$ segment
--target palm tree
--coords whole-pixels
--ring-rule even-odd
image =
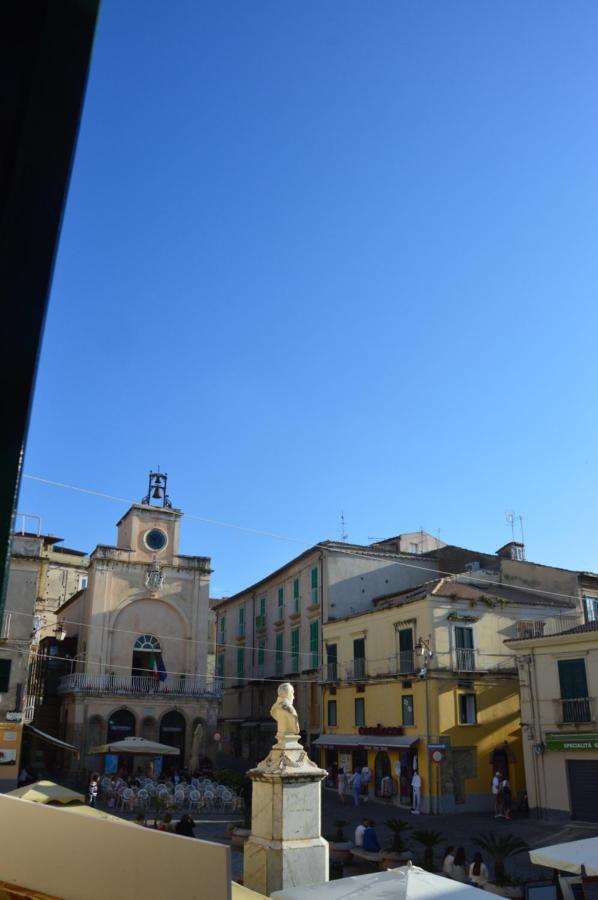
[[[402,834],[411,827],[406,821],[394,817],[385,821],[385,825],[393,832],[392,847],[392,852],[401,853],[406,849],[406,845],[404,844]]]
[[[494,877],[496,884],[500,885],[504,883],[506,877],[505,860],[519,853],[529,850],[529,847],[525,841],[518,837],[512,834],[498,836],[494,833],[490,833],[482,834],[473,840],[473,844],[490,855],[494,862]]]
[[[434,847],[444,840],[444,835],[437,831],[426,829],[415,831],[413,835],[416,841],[424,847],[424,852],[423,863],[425,868],[432,870],[434,865],[433,854]]]

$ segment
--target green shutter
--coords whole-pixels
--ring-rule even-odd
[[[291,642],[292,664],[292,672],[299,672],[299,636],[300,634],[299,629],[294,629],[291,633]]]
[[[317,668],[319,664],[319,621],[310,622],[310,642],[311,664],[311,668]]]
[[[244,648],[240,647],[241,648],[237,648],[237,676],[239,677],[243,676],[244,672]]]
[[[282,619],[282,614],[284,607],[284,588],[279,586],[278,591],[278,606],[280,617]]]
[[[299,610],[300,597],[299,590],[299,579],[300,578],[296,577],[293,582],[293,590],[294,608],[294,612],[298,612]]]
[[[276,634],[276,652],[275,656],[276,664],[276,674],[281,674],[283,670],[283,644],[284,636],[282,632]]]
[[[245,609],[242,605],[239,609],[239,624],[242,625],[244,624],[244,615]]]
[[[264,667],[265,655],[265,640],[261,639],[258,644],[258,666]]]
[[[562,699],[577,699],[586,698],[588,693],[585,664],[583,659],[558,660],[558,667],[561,696]]]

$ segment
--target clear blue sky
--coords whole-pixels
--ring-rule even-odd
[[[596,521],[598,217],[597,6],[594,2],[350,0],[154,2],[103,0],[84,113],[51,295],[24,472],[140,500],[152,465],[169,471],[172,501],[189,513],[298,538],[299,545],[184,520],[183,551],[213,556],[213,593],[231,593],[259,578],[317,539],[338,538],[340,513],[344,510],[350,541],[361,542],[423,527],[451,542],[492,552],[510,537],[504,510],[523,514],[529,558],[552,564],[598,571]],[[123,504],[24,481],[18,508],[43,515],[43,529],[82,549],[113,540]]]

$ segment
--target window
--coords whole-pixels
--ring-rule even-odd
[[[243,605],[239,607],[239,611],[238,632],[239,637],[243,637],[245,634],[245,606]]]
[[[567,659],[558,661],[558,670],[561,696],[562,700],[562,722],[587,722],[591,720],[590,706],[589,702],[585,664],[584,659]]]
[[[326,644],[326,660],[327,664],[326,679],[329,681],[336,681],[338,672],[337,657],[337,644]]]
[[[310,668],[316,668],[319,666],[319,621],[310,622]]]
[[[415,669],[413,630],[410,626],[407,628],[399,628],[398,633],[399,657],[399,674],[406,674],[413,673]]]
[[[365,725],[365,698],[355,698],[354,702],[355,716],[355,726],[357,727]]]
[[[259,600],[258,609],[258,615],[256,619],[256,626],[259,628],[264,628],[266,624],[266,598],[262,596]]]
[[[413,695],[402,695],[402,724],[405,726],[414,726],[414,706]]]
[[[314,567],[311,571],[311,605],[317,605],[319,601],[318,582],[318,568]]]
[[[284,618],[284,587],[278,587],[278,618],[281,622]]]
[[[328,726],[333,727],[337,725],[337,700],[328,700]]]
[[[588,596],[584,596],[584,605],[585,619],[586,623],[598,621],[598,597]]]
[[[265,639],[261,639],[258,643],[258,650],[257,661],[259,669],[263,670],[264,666],[265,658]]]
[[[409,545],[409,552],[413,554],[417,554],[418,552],[418,544],[412,541]]]
[[[0,693],[6,693],[9,689],[11,665],[12,660],[6,659],[0,659]]]
[[[476,695],[473,693],[463,693],[458,695],[459,705],[459,724],[476,724],[477,718]]]
[[[223,653],[218,655],[217,660],[217,675],[220,679],[224,677],[224,672],[225,656]]]
[[[300,631],[298,628],[291,631],[291,653],[292,657],[291,664],[292,662],[291,671],[294,672],[299,672],[299,643]]]
[[[299,578],[295,577],[293,581],[293,609],[295,613],[299,612],[300,605],[299,582]]]
[[[281,674],[283,671],[283,648],[284,634],[281,632],[276,634],[275,655],[275,662],[276,674]]]
[[[243,677],[244,673],[244,663],[245,651],[243,647],[239,647],[237,650],[237,677]]]
[[[473,628],[464,626],[455,626],[456,667],[458,671],[463,671],[470,672],[475,670],[474,642],[473,637]]]
[[[87,588],[88,584],[88,576],[79,576],[79,590],[83,590]]]
[[[222,614],[219,620],[220,642],[225,642],[226,622],[226,618],[225,614]]]
[[[365,653],[365,638],[358,638],[353,640],[353,678],[358,679],[365,677],[366,666]]]

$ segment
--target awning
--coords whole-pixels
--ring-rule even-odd
[[[539,848],[529,851],[529,856],[532,863],[576,874],[580,873],[582,865],[585,865],[587,874],[594,876],[598,875],[598,836]]]
[[[312,742],[312,746],[327,747],[340,747],[382,749],[403,749],[411,747],[418,741],[418,737],[406,736],[384,736],[362,735],[328,734],[324,734]]]
[[[67,750],[75,753],[79,757],[80,752],[78,748],[44,732],[43,732],[31,725],[25,725],[26,728],[42,740],[59,747],[64,750]]]

